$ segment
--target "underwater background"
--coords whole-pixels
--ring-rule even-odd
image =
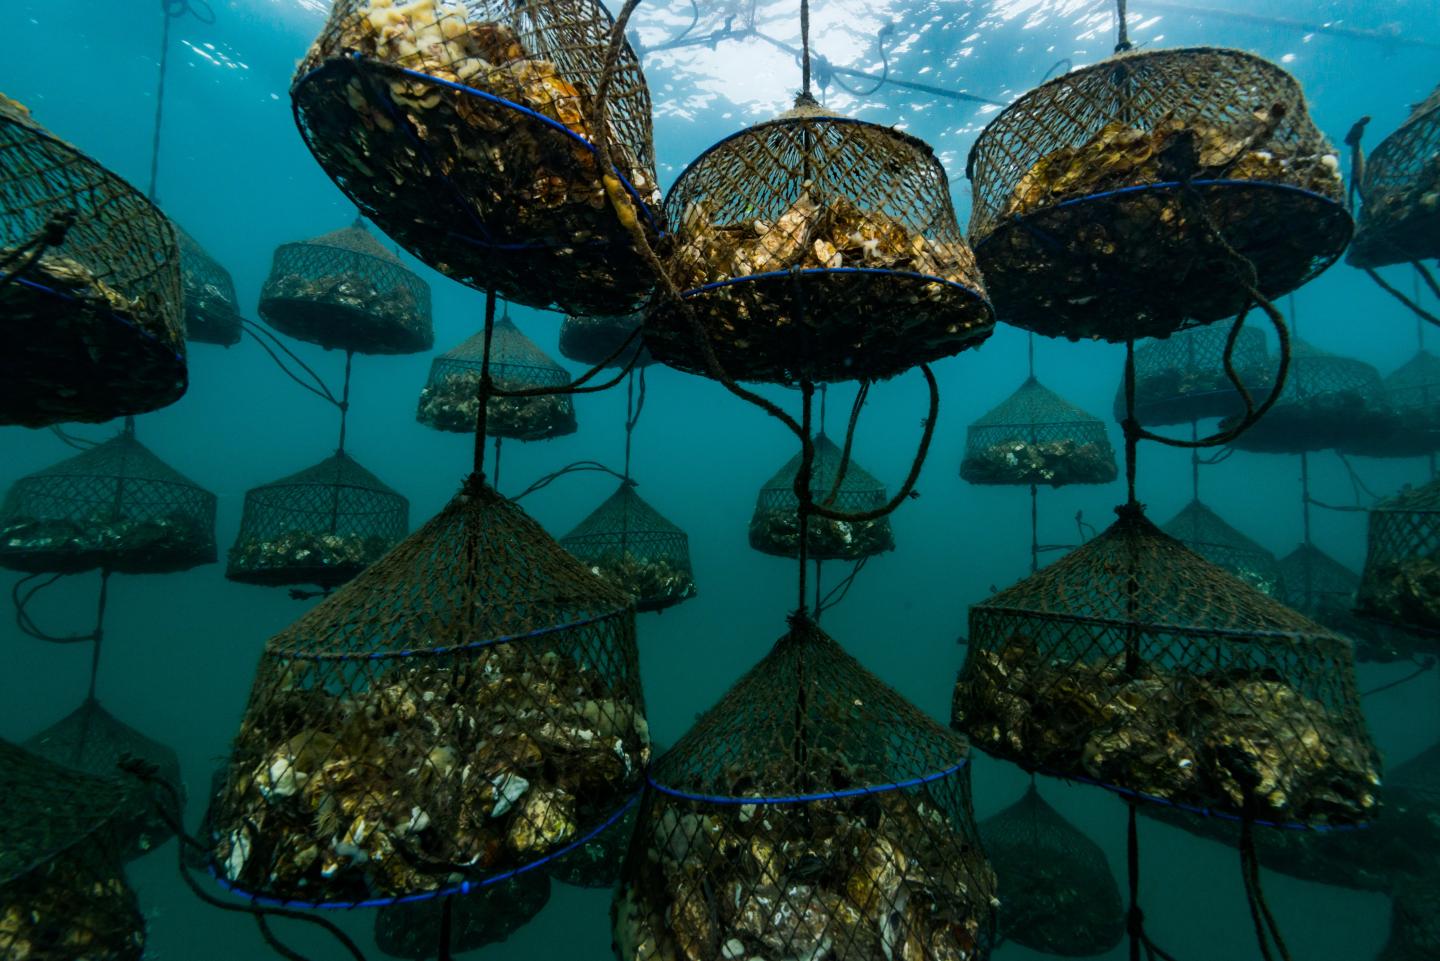
[[[671,743],[775,642],[796,602],[794,563],[750,551],[745,532],[758,487],[795,452],[792,436],[711,381],[656,366],[648,370],[649,398],[634,438],[633,471],[644,497],[688,533],[699,597],[638,623],[650,727],[658,743]],[[356,212],[308,153],[290,116],[289,78],[326,15],[321,0],[214,0],[215,23],[174,20],[157,183],[160,205],[231,272],[249,317],[276,246],[346,226]],[[1028,574],[1028,505],[1024,488],[969,486],[957,474],[967,426],[1025,379],[1027,334],[1002,324],[983,347],[940,362],[941,415],[916,498],[892,517],[897,550],[874,559],[823,624],[855,657],[928,713],[945,723],[969,605]],[[885,85],[862,97],[831,85],[822,101],[866,120],[897,124],[933,145],[946,167],[962,225],[970,207],[963,159],[985,121],[1065,59],[1078,68],[1111,53],[1114,9],[1110,2],[816,0],[812,42],[835,65],[878,71],[875,34],[891,23],[890,76],[974,94],[989,104]],[[113,578],[97,695],[115,715],[178,751],[189,790],[188,826],[199,823],[210,773],[228,752],[264,641],[316,602],[226,581],[218,563],[175,575]],[[1315,3],[1290,0],[1207,0],[1206,11],[1139,0],[1129,10],[1136,46],[1210,44],[1251,50],[1286,67],[1302,81],[1315,120],[1337,146],[1356,118],[1371,115],[1371,146],[1435,86],[1440,59],[1436,1]],[[149,178],[162,10],[152,1],[6,0],[0,91],[30,107],[38,121],[139,186]],[[313,463],[334,450],[337,414],[292,384],[250,340],[231,348],[191,345],[189,393],[176,405],[138,419],[138,437],[165,461],[219,496],[217,545],[233,543],[245,490]],[[800,80],[793,57],[756,39],[645,54],[662,188],[715,139],[787,108]],[[415,422],[415,406],[432,354],[355,358],[347,450],[410,501],[411,528],[433,515],[455,492],[470,463],[471,436],[436,433]],[[1142,821],[1144,902],[1150,934],[1182,958],[1258,958],[1234,850]],[[1354,269],[1338,264],[1283,304],[1307,342],[1391,371],[1415,352],[1416,320]],[[149,920],[148,958],[251,960],[268,953],[250,918],[201,905],[176,877],[173,842],[127,867]],[[1371,959],[1389,930],[1389,898],[1265,874],[1266,893],[1297,961]],[[0,618],[0,736],[21,741],[70,711],[85,695],[90,647],[46,645],[24,637]],[[1201,496],[1231,523],[1281,557],[1301,540],[1299,457],[1240,453],[1201,471]],[[579,432],[547,443],[505,443],[500,491],[513,495],[539,476],[582,458],[618,467],[624,447],[624,389],[576,397]],[[556,886],[543,914],[486,956],[597,961],[610,956],[609,893]],[[915,372],[874,386],[860,423],[854,454],[893,491],[903,479],[923,427],[925,387]],[[1108,423],[1117,452],[1124,446],[1110,415],[1124,347],[1036,338],[1035,371],[1048,386]],[[1391,768],[1440,738],[1440,671],[1365,700],[1371,729]],[[1123,879],[1125,806],[1108,792],[1043,779],[1041,793],[1107,851]],[[1125,494],[1121,482],[1040,492],[1040,541],[1074,544],[1077,512],[1102,529]],[[1146,443],[1140,450],[1139,497],[1162,522],[1191,499],[1189,453]],[[526,498],[523,506],[555,536],[566,532],[613,488],[611,477],[580,473]],[[485,298],[402,255],[433,289],[437,353],[480,329]],[[0,428],[0,488],[71,454],[49,431]],[[798,43],[795,4],[722,2],[697,7],[703,30],[739,16],[786,42]],[[52,630],[89,629],[97,574],[66,578],[34,612]],[[1315,511],[1315,544],[1356,571],[1364,562],[1365,514]],[[1017,767],[978,756],[971,771],[978,819],[1013,803],[1029,780]],[[631,23],[643,46],[653,48],[691,22],[689,3],[645,3]],[[1367,486],[1383,495],[1430,478],[1426,461],[1353,459]],[[1311,455],[1313,496],[1332,504],[1357,503],[1350,476],[1334,453]],[[510,317],[556,359],[560,315],[511,306]],[[341,957],[333,942],[279,922],[284,937],[313,958]],[[290,345],[333,385],[341,380],[343,354]],[[1362,691],[1407,674],[1412,664],[1359,666]],[[332,913],[372,953],[369,913]],[[831,424],[842,423],[856,388],[830,389]],[[1041,955],[1007,943],[995,957],[1023,961]],[[73,428],[83,437],[106,438],[119,424]],[[768,387],[762,393],[798,410],[796,394]]]

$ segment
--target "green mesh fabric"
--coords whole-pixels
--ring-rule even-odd
[[[1224,357],[1231,324],[1221,323],[1180,331],[1167,338],[1143,341],[1135,350],[1135,415],[1142,425],[1157,426],[1187,423],[1198,420],[1244,414],[1244,401],[1225,372]],[[1242,328],[1231,355],[1233,369],[1256,405],[1264,401],[1274,384],[1275,364],[1269,356],[1263,332],[1253,327]],[[1125,382],[1122,374],[1113,407],[1114,420],[1122,422],[1125,416]]]
[[[474,433],[485,339],[483,329],[432,361],[429,376],[418,403],[417,420],[438,430]],[[573,402],[568,393],[525,397],[491,397],[487,405],[486,435],[525,441],[545,440],[575,432],[576,424]],[[506,316],[496,321],[492,332],[490,374],[497,387],[508,390],[562,387],[570,382],[570,375],[531,341]]]
[[[187,390],[179,256],[173,229],[161,211],[129,184],[35,122],[24,107],[0,94],[0,259],[42,237],[52,217],[69,213],[74,219],[59,245],[46,248],[41,258],[0,289],[0,334],[6,346],[0,352],[0,423],[39,427],[65,421],[97,422],[158,409],[176,401]]]
[[[1223,520],[1210,508],[1198,500],[1194,500],[1162,526],[1162,530],[1211,563],[1220,567],[1266,595],[1282,599],[1286,591],[1279,564],[1273,554]]]
[[[178,244],[183,288],[185,334],[187,341],[215,344],[228,347],[238,343],[241,337],[241,319],[234,285],[230,273],[209,255],[191,235],[176,224],[174,228]]]
[[[352,226],[304,241],[281,245],[275,252],[271,271],[262,288],[258,312],[267,323],[281,333],[325,347],[365,354],[406,354],[429,350],[433,345],[430,286],[404,266],[396,256],[379,243],[359,221]]]
[[[1032,784],[1020,800],[980,824],[981,839],[994,868],[1002,902],[997,925],[1002,938],[1043,953],[1071,957],[1103,954],[1118,945],[1126,931],[1126,909],[1104,851],[1049,805]]]
[[[1422,349],[1412,358],[1385,378],[1383,383],[1387,405],[1397,416],[1389,430],[1357,439],[1346,447],[1347,452],[1378,457],[1417,457],[1440,451],[1440,358]]]
[[[1390,937],[1375,961],[1429,961],[1440,955],[1440,878],[1432,874],[1397,891],[1393,902]]]
[[[796,455],[760,489],[749,529],[749,542],[753,549],[779,557],[798,557],[799,539],[798,501],[793,485],[803,462],[802,454]],[[890,500],[882,484],[851,458],[841,477],[842,450],[823,433],[814,439],[815,456],[812,465],[811,490],[816,502],[844,512],[863,512],[883,507]],[[808,557],[818,560],[856,560],[895,549],[888,515],[869,521],[838,521],[812,516],[808,524]]]
[[[1358,596],[1357,610],[1363,614],[1432,639],[1440,634],[1440,480],[1433,480],[1422,487],[1407,489],[1372,508],[1369,517],[1367,558]]]
[[[454,953],[474,951],[488,945],[501,943],[536,917],[550,900],[551,881],[545,873],[537,870],[464,894],[450,897],[450,950]],[[389,956],[427,961],[436,957],[442,934],[444,899],[430,899],[417,902],[385,906],[376,913],[375,938],[380,951]]]
[[[582,566],[515,505],[473,477],[440,514],[266,645],[230,760],[228,783],[213,813],[214,860],[220,879],[240,890],[309,904],[389,901],[484,880],[538,861],[598,830],[638,789],[650,755],[630,598]]]
[[[653,768],[614,905],[616,954],[621,961],[669,961],[684,958],[942,958],[965,961],[987,957],[991,941],[994,877],[980,846],[970,802],[967,746],[875,678],[810,621],[798,617],[766,658],[748,672]]]
[[[621,481],[618,489],[559,542],[598,576],[604,577],[633,597],[638,611],[661,611],[696,595],[690,560],[687,535],[639,496],[632,480]]]
[[[637,335],[632,342],[631,335],[643,324],[643,314],[589,316],[567,315],[561,326],[559,336],[559,350],[563,356],[590,367],[606,363],[612,367],[622,367],[636,356],[635,368],[651,365],[655,361],[643,346],[644,340]]]
[[[1410,657],[1424,647],[1405,632],[1393,629],[1375,620],[1360,617],[1354,611],[1360,576],[1312,545],[1302,544],[1279,562],[1284,592],[1281,598],[1287,605],[1332,631],[1354,642],[1356,662],[1391,662]]]
[[[552,862],[546,871],[553,880],[576,887],[607,890],[615,887],[619,879],[622,866],[633,837],[639,808],[638,803],[628,808],[626,812],[608,828],[598,834],[589,842]],[[656,756],[664,752],[658,747],[654,749]]]
[[[271,586],[309,584],[331,589],[349,580],[396,545],[408,531],[409,502],[342,450],[316,465],[247,492],[237,540],[230,550],[226,577],[235,581]]]
[[[1440,86],[1423,101],[1415,106],[1406,121],[1375,148],[1366,159],[1360,191],[1363,202],[1357,233],[1347,260],[1356,266],[1373,267],[1440,257],[1440,206],[1435,202],[1440,190]]]
[[[1043,484],[1056,487],[1072,484],[1099,484],[1112,482],[1117,476],[1117,466],[1103,421],[1086,413],[1042,385],[1032,376],[1004,401],[969,426],[959,475],[970,483],[1020,485]]]
[[[98,568],[123,573],[172,573],[215,561],[215,496],[171,468],[125,431],[108,441],[15,482],[0,505],[0,566],[26,572],[76,573]]]
[[[1195,554],[1151,523],[1136,506],[1128,506],[1107,531],[1043,570],[971,608],[968,655],[955,689],[953,723],[985,751],[1033,770],[1099,784],[1144,799],[1168,802],[1198,811],[1247,816],[1266,824],[1358,824],[1375,816],[1379,758],[1365,728],[1350,644]]]

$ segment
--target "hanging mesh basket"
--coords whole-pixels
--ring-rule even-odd
[[[1189,551],[1133,508],[1121,508],[1119,522],[1062,560],[971,609],[968,656],[956,686],[953,720],[983,750],[1032,770],[1106,786],[1124,795],[1220,816],[1252,816],[1258,824],[1353,826],[1374,816],[1379,759],[1365,729],[1349,644]]]
[[[468,890],[588,841],[637,789],[649,756],[630,599],[576,562],[517,507],[474,478],[438,516],[267,644],[233,751],[227,788],[213,813],[216,873],[231,890],[303,904],[381,904],[421,894]]]
[[[157,409],[177,401],[187,387],[179,259],[173,229],[162,213],[129,184],[35,123],[24,107],[0,94],[0,263],[45,233],[52,216],[71,214],[75,217],[60,244],[48,247],[37,261],[0,287],[0,332],[7,346],[0,353],[0,423],[40,427],[64,421],[96,422]],[[28,259],[28,250],[17,263],[0,268],[0,278]]]
[[[553,880],[576,887],[595,889],[613,889],[618,882],[623,862],[633,837],[639,805],[632,802],[611,825],[593,837],[589,842],[552,862],[547,872]],[[656,756],[664,752],[659,746],[652,749]]]
[[[1238,450],[1267,453],[1304,453],[1329,449],[1354,450],[1372,442],[1374,438],[1392,436],[1398,427],[1399,416],[1389,407],[1379,372],[1371,365],[1355,359],[1331,354],[1294,340],[1290,367],[1281,397],[1267,413],[1231,443]],[[1222,429],[1227,429],[1238,420],[1238,415],[1221,422]]]
[[[98,568],[121,573],[172,573],[216,561],[214,534],[216,498],[157,458],[127,431],[110,440],[14,483],[0,506],[0,567],[35,573],[77,573]]]
[[[1104,484],[1117,478],[1116,461],[1103,422],[1076,407],[1031,377],[1011,396],[968,427],[965,453],[959,475],[970,483],[990,485],[1024,485],[1041,484],[1057,487],[1073,484]]]
[[[969,236],[1001,317],[1014,325],[1046,335],[1119,341],[1167,335],[1193,322],[1206,323],[1239,314],[1252,299],[1242,278],[1253,268],[1259,291],[1272,300],[1310,280],[1342,254],[1352,232],[1336,155],[1309,117],[1302,91],[1292,75],[1259,57],[1228,49],[1190,48],[1126,53],[1055,78],[1020,98],[987,126],[971,150],[966,171],[973,183],[973,210]]]
[[[1347,444],[1345,452],[1376,457],[1419,457],[1440,451],[1440,359],[1422,349],[1418,354],[1384,379],[1383,386],[1387,405],[1396,415],[1388,430],[1376,434],[1357,437]]]
[[[610,581],[634,599],[637,610],[642,612],[662,610],[695,596],[696,590],[690,563],[687,535],[640,497],[632,481],[625,480],[611,496],[576,526],[560,543],[594,573]]]
[[[173,749],[149,738],[112,715],[95,698],[88,698],[78,709],[23,743],[26,749],[57,764],[97,777],[116,779],[123,777],[118,768],[119,761],[127,755],[155,765],[159,777],[179,791],[183,809],[184,789],[178,757]],[[148,787],[128,776],[121,783],[125,798],[112,820],[111,827],[125,859],[137,857],[164,843],[173,833],[156,811],[157,802],[170,809],[170,795],[162,789]]]
[[[749,528],[749,545],[759,552],[782,557],[799,557],[798,501],[794,492],[795,479],[802,465],[802,456],[797,454],[761,488]],[[823,434],[815,437],[811,489],[815,501],[843,512],[856,513],[879,509],[890,499],[880,482],[851,459],[842,478],[838,478],[843,452]],[[869,521],[838,521],[812,515],[808,523],[808,557],[817,560],[857,560],[895,549],[888,515]]]
[[[736,684],[652,770],[613,910],[619,961],[658,961],[679,958],[830,958],[977,961],[989,956],[995,879],[979,843],[971,806],[966,745],[881,683],[812,623],[799,619],[765,659]]]
[[[533,871],[451,898],[450,951],[457,954],[504,942],[538,915],[549,901],[551,886],[550,878],[543,871]],[[375,922],[375,938],[378,949],[388,956],[428,961],[435,959],[442,932],[444,903],[442,899],[429,899],[418,902],[390,905],[379,910]]]
[[[654,276],[635,249],[625,221],[633,218],[653,244],[663,228],[654,165],[650,98],[636,55],[623,43],[611,75],[604,119],[613,160],[612,184],[602,183],[594,146],[594,103],[605,67],[613,18],[596,0],[466,0],[452,4],[429,0],[401,5],[385,0],[337,0],[325,27],[300,66],[290,90],[300,131],[318,162],[366,215],[421,260],[469,287],[496,290],[506,301],[583,313],[635,311],[654,284]]]
[[[1019,801],[980,824],[980,836],[994,868],[1002,902],[997,924],[1002,938],[1043,953],[1071,957],[1103,954],[1118,945],[1126,931],[1126,909],[1103,850],[1045,802],[1033,784]]]
[[[313,584],[328,590],[346,582],[384,555],[404,537],[408,529],[408,501],[341,450],[317,465],[247,492],[237,540],[230,551],[226,577],[233,581],[270,586]]]
[[[484,351],[483,330],[432,361],[429,378],[419,400],[417,419],[431,428],[453,432],[474,432],[478,409],[480,380]],[[572,399],[567,393],[526,397],[491,397],[487,406],[486,435],[525,441],[544,440],[573,433],[577,426]],[[570,382],[570,376],[505,317],[497,321],[493,327],[490,372],[497,387],[508,390],[562,387]]]
[[[1285,597],[1285,585],[1279,563],[1273,554],[1219,517],[1214,511],[1198,500],[1193,500],[1160,529],[1204,559],[1228,572],[1264,594],[1279,599]]]
[[[1353,641],[1357,662],[1391,662],[1414,654],[1414,642],[1402,632],[1393,630],[1378,622],[1358,617],[1354,612],[1360,576],[1312,545],[1302,544],[1279,562],[1281,580],[1284,588],[1283,600],[1288,606],[1332,631]]]
[[[1356,237],[1347,260],[1357,267],[1377,267],[1391,264],[1440,258],[1440,86],[1421,103],[1415,106],[1406,121],[1367,156],[1360,192],[1363,200]]]
[[[1406,490],[1372,508],[1369,515],[1367,558],[1358,596],[1357,611],[1363,615],[1416,632],[1426,638],[1440,641],[1440,479],[1419,488]]]
[[[116,782],[89,777],[45,761],[8,742],[0,741],[0,794],[6,801],[0,809],[0,958],[17,961],[139,961],[144,956],[145,928],[135,895],[126,884],[109,826],[115,812],[125,804],[124,791]]]
[[[664,258],[668,272],[696,313],[726,373],[738,379],[781,382],[883,379],[976,345],[991,334],[994,319],[974,259],[956,223],[945,172],[927,144],[895,129],[839,116],[802,98],[791,112],[728,137],[706,151],[681,175],[667,196],[666,207],[675,235]],[[680,305],[659,301],[646,320],[646,343],[659,361],[685,370],[709,374],[694,328]]]
[[[1390,936],[1376,961],[1431,961],[1440,955],[1440,878],[1433,874],[1406,884],[1395,893],[1392,909]]]
[[[1181,331],[1164,339],[1146,341],[1135,349],[1135,415],[1141,424],[1152,426],[1180,424],[1215,417],[1236,416],[1244,413],[1244,402],[1225,371],[1224,356],[1230,325],[1219,324]],[[1268,354],[1264,336],[1258,329],[1246,327],[1238,335],[1232,355],[1232,366],[1257,406],[1268,396],[1274,382],[1274,366]],[[1122,376],[1113,407],[1114,420],[1122,423],[1126,415],[1125,384]]]
[[[183,289],[185,334],[187,341],[215,344],[228,347],[238,343],[241,338],[241,319],[233,281],[228,271],[208,254],[191,235],[173,223],[177,241]]]
[[[559,350],[562,355],[576,362],[592,367],[605,363],[610,367],[623,367],[635,356],[634,367],[639,368],[653,364],[653,359],[643,345],[643,339],[637,335],[633,341],[628,340],[643,321],[643,314],[589,316],[567,315],[561,326],[559,336]]]
[[[405,267],[394,253],[384,248],[358,220],[355,225],[304,241],[281,245],[276,249],[271,270],[262,289],[259,312],[269,325],[284,334],[324,347],[366,354],[406,354],[429,350],[433,345],[430,286]]]

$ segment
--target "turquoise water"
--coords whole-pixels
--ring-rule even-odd
[[[288,82],[325,12],[309,0],[217,1],[214,24],[175,20],[159,167],[159,202],[232,272],[250,317],[275,246],[345,226],[355,211],[305,150],[291,117]],[[634,472],[647,499],[689,533],[700,597],[669,612],[640,618],[640,648],[653,733],[670,743],[779,637],[794,600],[793,564],[751,552],[745,534],[757,487],[794,451],[785,431],[711,382],[657,367],[649,373],[650,400],[635,437]],[[898,550],[872,561],[824,626],[860,660],[924,709],[945,722],[968,606],[1028,572],[1028,505],[1022,488],[974,488],[956,476],[966,428],[1025,378],[1026,334],[1003,325],[983,347],[936,365],[943,395],[934,444],[914,499],[893,518]],[[177,575],[114,579],[98,695],[116,715],[178,750],[191,793],[189,824],[198,823],[206,781],[235,731],[262,643],[307,607],[277,591],[229,583],[217,564]],[[1338,144],[1355,118],[1369,113],[1371,147],[1435,85],[1435,0],[1384,3],[1210,0],[1222,12],[1186,13],[1183,4],[1131,4],[1131,39],[1144,46],[1207,44],[1246,48],[1281,63],[1303,81],[1316,122]],[[7,1],[0,91],[28,105],[41,123],[142,187],[148,177],[161,20],[158,4]],[[815,47],[838,65],[878,70],[874,33],[893,21],[891,75],[1008,103],[1064,58],[1080,66],[1109,54],[1114,26],[1109,4],[1072,2],[929,3],[816,0]],[[192,346],[190,392],[176,405],[138,420],[141,440],[176,468],[219,495],[220,554],[235,538],[244,490],[318,461],[335,447],[336,413],[291,384],[248,339],[236,347]],[[662,187],[710,142],[786,107],[800,80],[794,60],[758,39],[647,55]],[[469,462],[469,440],[417,425],[413,410],[432,355],[356,358],[348,450],[411,501],[412,527],[434,514],[456,490]],[[1233,851],[1144,823],[1144,901],[1153,937],[1184,958],[1258,958]],[[1415,320],[1354,270],[1341,264],[1297,293],[1293,310],[1306,340],[1392,371],[1415,351]],[[201,905],[175,877],[173,843],[128,868],[150,920],[149,955],[161,959],[255,959],[266,951],[250,920]],[[1386,937],[1389,901],[1267,874],[1266,890],[1297,961],[1348,961],[1372,957]],[[6,617],[0,625],[0,736],[21,740],[67,713],[85,694],[89,649],[46,646],[19,635]],[[1228,520],[1282,557],[1300,540],[1298,457],[1239,454],[1203,472],[1202,493]],[[962,223],[970,207],[963,158],[994,107],[886,85],[864,98],[830,87],[825,102],[868,120],[897,124],[932,143],[947,168]],[[543,473],[588,457],[618,466],[623,450],[623,392],[578,397],[579,433],[550,442],[505,445],[501,490],[512,494]],[[597,959],[609,956],[608,895],[557,886],[547,910],[489,957]],[[894,490],[910,462],[925,412],[923,383],[914,373],[874,387],[855,442],[857,458]],[[1124,354],[1116,345],[1039,341],[1035,370],[1050,387],[1107,421]],[[1367,701],[1372,731],[1392,766],[1431,744],[1439,733],[1435,674]],[[1104,847],[1123,878],[1124,806],[1106,792],[1046,781],[1044,795]],[[1043,492],[1040,540],[1073,542],[1075,512],[1102,528],[1125,493],[1121,483]],[[551,533],[562,534],[612,491],[612,479],[580,474],[527,499],[526,507]],[[1142,446],[1139,496],[1162,521],[1190,499],[1188,453]],[[478,329],[484,297],[408,260],[433,287],[437,352]],[[47,432],[0,427],[0,487],[72,453]],[[752,16],[764,32],[792,44],[799,38],[794,5],[702,4],[701,32]],[[36,613],[59,631],[87,629],[97,577],[86,574],[56,586]],[[1364,555],[1364,514],[1318,512],[1314,538],[1321,549],[1358,570]],[[979,818],[1011,804],[1027,781],[1018,768],[980,757],[972,770]],[[1429,478],[1424,461],[1354,461],[1368,486],[1382,493]],[[650,48],[690,22],[689,3],[643,5],[633,23]],[[1331,503],[1354,503],[1350,478],[1333,453],[1311,457],[1313,495]],[[558,316],[517,307],[510,314],[545,351],[557,357]],[[1430,48],[1265,22],[1277,17],[1431,42]],[[296,351],[334,384],[344,357],[300,343]],[[280,926],[312,958],[341,957],[331,943]],[[1362,689],[1404,675],[1402,666],[1361,666]],[[369,915],[357,912],[336,917],[368,947]],[[848,410],[853,385],[831,390],[831,411]],[[995,956],[1020,961],[1033,953],[1009,944]],[[77,434],[104,438],[112,425],[76,428]],[[793,394],[765,391],[794,410]]]

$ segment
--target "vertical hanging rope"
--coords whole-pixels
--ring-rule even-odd
[[[1199,455],[1199,445],[1191,447],[1192,499],[1198,502],[1200,497],[1198,487],[1200,462]],[[1191,442],[1198,442],[1198,420],[1192,418],[1191,425]]]
[[[1036,484],[1030,483],[1031,513],[1031,563],[1030,570],[1033,575],[1038,571],[1039,546],[1038,539],[1038,492]]]
[[[502,437],[497,436],[494,440],[494,465],[492,481],[492,485],[498,492],[500,484],[501,472]]]
[[[1122,426],[1125,442],[1125,461],[1127,492],[1127,506],[1134,506],[1136,502],[1136,458],[1140,429],[1134,411],[1135,403],[1136,381],[1134,354],[1134,342],[1132,338],[1126,342],[1126,357],[1124,373],[1125,408],[1126,414]]]
[[[1308,463],[1308,454],[1302,451],[1300,455],[1302,499],[1303,544],[1308,547],[1311,545],[1311,502]]]
[[[347,437],[347,420],[350,403],[350,394],[352,367],[354,352],[347,349],[342,396],[337,405],[339,410],[340,418],[340,424],[337,451],[343,454],[345,450]]]
[[[473,461],[473,472],[479,479],[484,480],[484,447],[486,438],[488,402],[493,393],[494,386],[490,373],[490,364],[495,318],[495,311],[497,298],[494,289],[486,291],[486,302],[484,328],[484,345],[482,357],[481,374],[477,388],[478,400],[476,419]]]
[[[1117,42],[1115,52],[1120,53],[1130,50],[1132,45],[1128,37],[1127,10],[1127,0],[1117,0]]]
[[[439,938],[439,942],[437,950],[437,961],[452,961],[452,946],[453,896],[448,896],[442,899]]]
[[[805,617],[807,608],[806,567],[808,556],[808,521],[812,502],[811,487],[815,448],[810,439],[812,424],[812,415],[814,384],[807,380],[801,382],[803,412],[802,417],[802,426],[806,440],[803,447],[801,464],[794,483],[794,489],[797,499],[798,545],[799,570],[798,575],[798,599],[797,616]]]
[[[810,30],[809,0],[801,0],[800,15],[802,50],[802,95],[808,99],[812,99],[811,70]]]
[[[1136,807],[1135,802],[1128,802],[1127,807],[1128,818],[1127,831],[1127,870],[1129,894],[1129,908],[1127,918],[1127,927],[1129,938],[1129,961],[1140,961],[1144,930],[1143,915],[1139,906],[1139,854]]]
[[[162,131],[164,98],[167,71],[171,21],[180,14],[171,13],[174,5],[162,0],[162,27],[156,95],[156,105],[152,144],[152,151],[147,196],[154,203],[157,199],[158,163]]]
[[[1027,346],[1028,374],[1028,379],[1033,380],[1035,376],[1035,334],[1029,331]]]

